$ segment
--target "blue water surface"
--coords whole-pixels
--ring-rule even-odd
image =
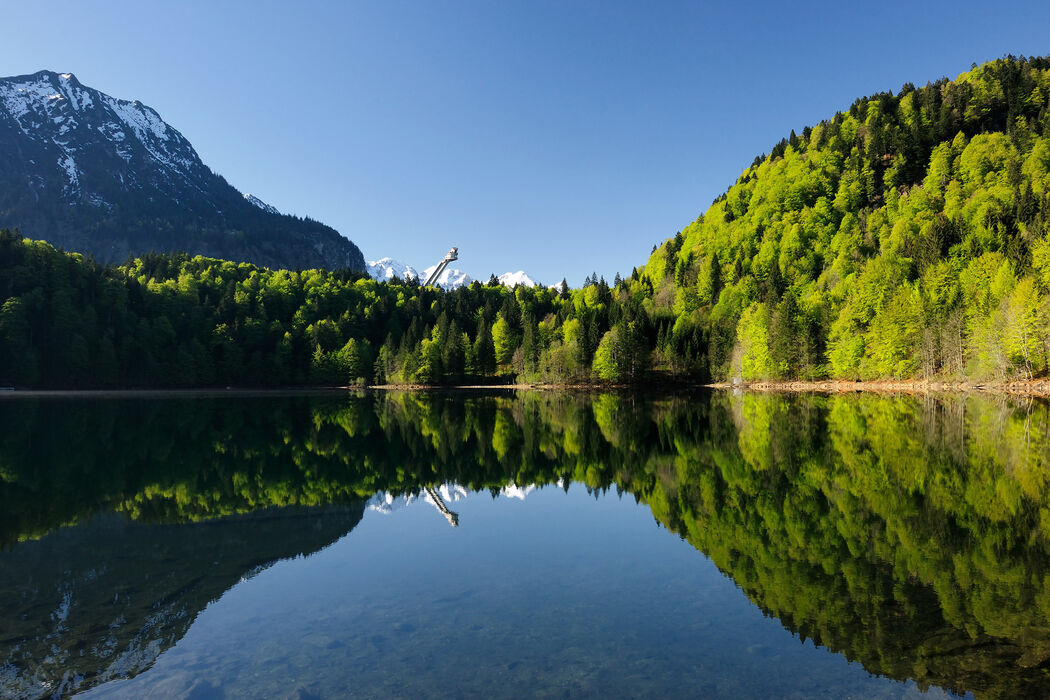
[[[176,697],[183,698],[288,697],[739,697],[784,698],[909,697],[923,695],[913,683],[873,677],[860,665],[803,640],[763,613],[700,552],[656,523],[648,508],[612,491],[596,494],[577,484],[565,491],[552,485],[534,490],[523,499],[474,492],[447,505],[460,515],[455,529],[423,498],[387,514],[369,509],[354,530],[320,552],[280,562],[237,584],[203,611],[183,638],[161,655],[150,669],[131,679],[111,681],[81,695],[86,698]]]

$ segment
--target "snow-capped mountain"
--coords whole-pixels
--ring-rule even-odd
[[[502,285],[512,288],[519,285],[532,286],[538,286],[538,284],[534,281],[521,269],[516,272],[507,272],[501,275],[497,278]]]
[[[459,517],[449,511],[449,505],[466,499],[470,494],[465,487],[454,483],[445,483],[436,488],[426,487],[420,490],[419,494],[396,495],[385,491],[378,492],[371,497],[366,504],[367,509],[386,515],[402,509],[417,501],[425,502],[432,506],[448,519],[451,515],[450,523],[457,526]],[[511,481],[500,489],[500,495],[506,498],[524,501],[537,487],[533,484],[520,486]],[[559,478],[557,486],[562,488],[563,482]]]
[[[389,257],[385,257],[378,260],[370,261],[366,263],[366,270],[370,277],[377,280],[384,281],[390,280],[396,277],[402,280],[418,279],[419,274],[412,266],[404,264]]]
[[[402,280],[417,279],[424,282],[436,268],[436,264],[428,267],[420,273],[413,267],[389,257],[384,257],[377,260],[369,261],[366,265],[367,272],[374,279],[382,281],[388,281],[396,277]],[[458,269],[448,267],[439,277],[435,284],[448,291],[470,285],[474,280],[470,275]],[[518,285],[539,286],[523,271],[508,272],[496,277],[500,284],[512,288]]]
[[[411,494],[397,496],[385,491],[379,492],[373,495],[366,504],[367,509],[384,514],[389,514],[409,505],[418,499],[435,506],[435,502],[429,493],[424,490],[418,496]],[[436,493],[442,498],[445,503],[455,503],[467,497],[469,492],[463,487],[457,484],[446,483],[436,489]]]
[[[424,269],[421,274],[414,267],[388,257],[384,257],[367,263],[366,270],[373,279],[384,281],[388,281],[396,277],[402,280],[417,279],[424,282],[436,268],[436,264]],[[473,280],[469,275],[457,269],[447,268],[438,278],[434,284],[448,291],[464,286],[468,286]]]
[[[93,255],[101,261],[120,260],[138,252],[179,250],[274,267],[306,268],[313,267],[364,269],[364,260],[356,246],[333,229],[312,220],[283,215],[259,199],[243,195],[205,165],[187,139],[149,107],[137,101],[117,99],[81,84],[72,74],[43,71],[30,75],[0,78],[0,227],[19,227],[25,235]]]
[[[471,284],[473,280],[470,276],[460,270],[452,268],[446,268],[435,282],[435,286],[441,287],[447,291],[451,291],[460,287],[467,286]],[[424,281],[433,273],[437,266],[433,265],[424,270],[422,275]]]
[[[537,488],[534,484],[527,485],[523,487],[515,484],[512,482],[501,489],[501,495],[507,498],[511,498],[521,500],[526,500],[524,499]]]

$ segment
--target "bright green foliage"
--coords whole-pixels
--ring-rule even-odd
[[[740,376],[746,380],[771,379],[776,373],[776,368],[770,353],[769,342],[769,315],[767,305],[760,303],[753,303],[744,311],[737,326],[737,339],[740,356],[739,363]]]
[[[512,358],[513,352],[517,348],[519,341],[509,322],[501,314],[497,319],[492,328],[492,337],[496,362],[500,364],[509,364]]]
[[[608,382],[620,382],[623,378],[622,363],[617,354],[617,348],[620,343],[617,330],[613,329],[609,331],[603,336],[595,353],[593,363],[593,370],[600,380]]]
[[[1007,58],[979,66],[955,79],[860,99],[849,110],[779,143],[770,155],[759,157],[703,215],[658,249],[630,283],[633,291],[650,297],[646,307],[651,317],[669,317],[700,327],[706,336],[706,366],[712,377],[768,377],[903,378],[942,375],[998,378],[1044,376],[1049,372],[1044,340],[1050,333],[1046,307],[1050,292],[1050,60]],[[786,297],[793,299],[788,318],[777,313]],[[669,369],[673,359],[665,355],[661,366]],[[1015,294],[1013,286],[1032,280]]]

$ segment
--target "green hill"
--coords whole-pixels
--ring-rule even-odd
[[[704,214],[657,250],[632,280],[632,288],[650,298],[646,305],[653,319],[673,319],[674,336],[702,331],[707,341],[707,364],[714,378],[875,378],[944,375],[979,377],[1030,376],[1047,372],[1050,247],[1046,237],[1050,206],[1050,59],[1009,57],[982,65],[956,78],[859,99],[848,110],[784,140],[767,156],[760,156]]]

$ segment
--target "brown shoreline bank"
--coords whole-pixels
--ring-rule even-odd
[[[963,393],[988,393],[1023,396],[1050,397],[1050,379],[1001,382],[930,381],[920,380],[848,381],[836,380],[812,381],[773,381],[730,383],[714,383],[706,385],[711,388],[761,392],[811,393],[839,394],[847,393],[914,394]]]

